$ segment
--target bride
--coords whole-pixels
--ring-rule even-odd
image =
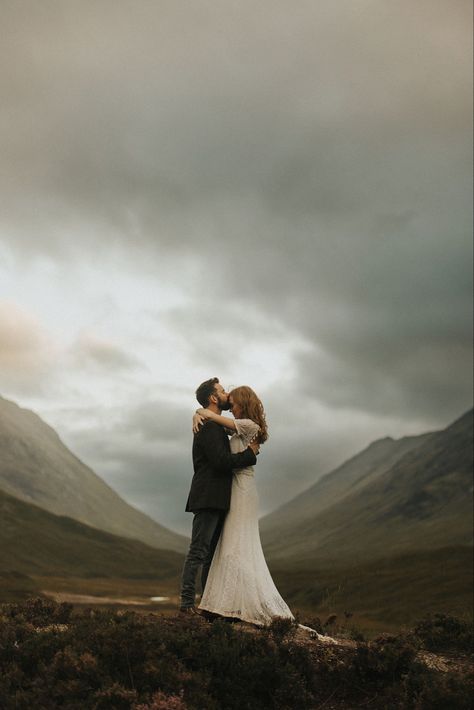
[[[230,506],[212,561],[199,609],[225,617],[236,618],[260,626],[268,625],[276,617],[295,619],[288,606],[279,594],[268,569],[261,545],[258,523],[258,498],[253,467],[234,470]],[[262,444],[267,440],[268,434],[264,409],[261,401],[250,387],[240,386],[229,393],[229,405],[235,419],[219,415],[208,409],[199,408],[193,418],[193,429],[195,433],[204,420],[211,419],[222,426],[232,434],[230,445],[232,453],[244,451],[253,439]]]

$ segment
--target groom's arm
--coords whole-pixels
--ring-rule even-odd
[[[227,474],[229,470],[245,468],[256,464],[256,456],[253,450],[249,446],[245,451],[234,454],[230,452],[225,440],[222,435],[222,428],[213,422],[207,422],[201,429],[198,435],[200,444],[206,457],[209,461],[214,469],[220,473]]]

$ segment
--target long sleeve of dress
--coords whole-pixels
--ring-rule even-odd
[[[244,446],[248,446],[248,445],[257,435],[260,429],[258,425],[253,420],[247,419],[236,419],[235,422],[236,428],[236,432],[241,439]]]

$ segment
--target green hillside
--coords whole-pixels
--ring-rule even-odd
[[[185,552],[188,544],[186,538],[169,530],[127,503],[109,486],[65,446],[55,431],[34,413],[0,397],[0,489],[26,502],[32,503],[58,515],[65,515],[84,523],[120,536],[132,538],[157,548]]]
[[[31,576],[84,577],[151,578],[159,580],[172,577],[179,573],[183,559],[178,553],[168,550],[160,550],[130,539],[116,536],[81,523],[69,517],[52,514],[35,505],[29,504],[0,491],[0,575],[18,577],[20,587],[21,575]]]
[[[387,471],[354,492],[343,497],[341,501],[322,510],[313,517],[298,521],[279,538],[263,538],[266,553],[273,561],[302,559],[325,560],[340,562],[351,560],[365,561],[386,555],[453,546],[472,545],[472,410],[444,430],[433,434],[403,456]]]
[[[399,458],[428,439],[432,433],[417,436],[405,437],[397,440],[387,437],[373,442],[365,449],[351,458],[335,469],[322,477],[312,486],[276,510],[260,520],[260,532],[267,546],[287,535],[296,524],[301,525],[306,521],[310,521],[320,512],[341,501],[344,497],[353,493],[376,479],[392,467]]]

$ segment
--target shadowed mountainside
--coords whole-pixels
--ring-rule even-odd
[[[323,498],[315,504],[315,515],[310,515],[307,506],[299,519],[296,505],[289,504],[286,508],[291,510],[292,516],[279,528],[277,510],[262,527],[262,536],[266,554],[273,560],[290,562],[299,559],[331,560],[338,563],[345,560],[366,560],[406,551],[472,545],[472,432],[473,414],[472,409],[445,429],[419,438],[421,443],[397,458],[388,470],[377,473],[366,472],[352,489],[348,486],[339,501],[322,508]],[[332,475],[334,479],[333,491],[337,490],[341,470],[337,469],[308,492],[308,500],[314,499],[317,489],[330,490]],[[305,493],[298,497],[306,507]],[[325,500],[333,501],[329,494]]]
[[[312,486],[273,512],[262,518],[259,523],[262,537],[270,544],[273,539],[283,537],[296,525],[313,519],[318,513],[334,504],[338,503],[346,496],[365,486],[385,472],[403,455],[429,438],[431,433],[418,436],[405,437],[397,440],[389,437],[374,441],[365,449],[351,458],[335,469],[322,477]]]
[[[168,550],[160,550],[137,541],[111,534],[81,523],[69,517],[55,515],[35,505],[27,503],[0,491],[0,574],[5,575],[14,573],[28,575],[58,576],[107,577],[168,579],[179,573],[183,559],[178,553]]]
[[[65,446],[55,431],[36,414],[0,397],[0,489],[26,502],[32,503],[58,515],[66,515],[83,523],[114,534],[138,540],[154,547],[184,552],[188,543],[185,537],[171,531],[124,501],[120,496]]]

